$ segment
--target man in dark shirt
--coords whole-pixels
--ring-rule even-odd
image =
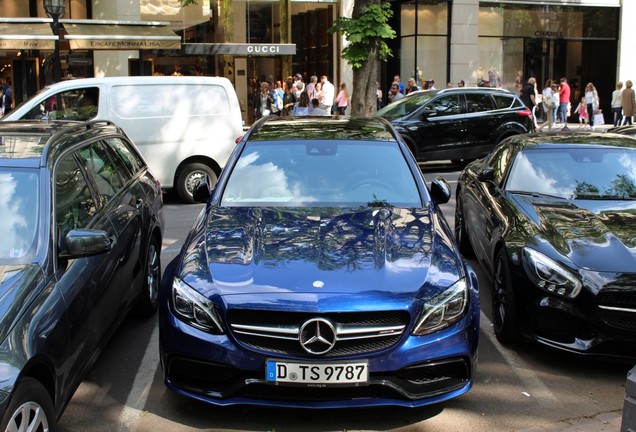
[[[536,80],[534,77],[530,77],[522,90],[521,95],[521,100],[532,113],[533,123],[536,128],[537,122],[535,111],[536,107]]]
[[[12,94],[11,79],[7,77],[6,80],[3,90],[3,99],[2,101],[4,110],[4,114],[6,114],[10,112],[12,108],[13,100]]]

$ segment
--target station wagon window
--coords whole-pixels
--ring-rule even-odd
[[[117,192],[123,188],[128,178],[122,176],[127,174],[122,162],[118,162],[113,153],[108,151],[106,146],[100,142],[95,142],[90,145],[85,147],[78,151],[78,155],[85,165],[86,169],[93,179],[99,196],[101,205],[105,205]]]
[[[109,146],[116,152],[123,162],[128,170],[133,176],[143,168],[144,166],[143,162],[129,146],[127,142],[119,138],[113,138],[105,140]]]
[[[485,94],[473,93],[467,93],[466,96],[467,105],[467,109],[469,113],[482,112],[489,111],[493,109],[493,104],[491,99],[489,95]]]
[[[59,162],[55,175],[55,215],[56,223],[59,233],[59,238],[63,238],[70,230],[80,228],[86,227],[91,218],[97,213],[97,204],[94,199],[87,182],[78,164],[73,155],[69,155]]]
[[[39,224],[38,219],[40,213],[39,204],[38,173],[34,170],[30,170],[10,168],[0,168],[0,212],[2,216],[0,223],[0,265],[11,265],[31,262],[31,257],[35,254]]]
[[[449,95],[441,97],[432,101],[427,105],[427,109],[434,110],[437,114],[437,116],[443,116],[461,114],[459,95],[455,94],[456,95]]]

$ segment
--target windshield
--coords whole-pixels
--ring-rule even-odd
[[[37,171],[13,168],[0,168],[0,213],[2,217],[0,221],[0,265],[24,264],[31,262],[37,245],[38,221],[39,210],[38,179]]]
[[[512,166],[506,185],[506,190],[528,193],[532,192],[572,199],[606,199],[610,200],[623,199],[636,199],[636,150],[630,149],[602,147],[576,147],[570,148],[536,149],[521,151],[517,156]]]
[[[412,113],[428,102],[437,92],[426,91],[407,96],[395,102],[389,104],[377,112],[377,116],[383,117],[389,120],[399,118]]]
[[[418,188],[409,166],[396,142],[342,141],[251,141],[247,143],[229,178],[222,197],[222,206],[307,206],[320,207],[343,206],[379,206],[390,205],[402,207],[421,207],[421,200]]]

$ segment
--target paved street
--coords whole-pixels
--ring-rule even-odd
[[[357,431],[380,430],[405,432],[422,431],[524,431],[617,431],[621,420],[626,374],[633,365],[595,361],[562,354],[535,345],[525,344],[512,348],[503,347],[495,339],[490,318],[490,281],[477,266],[480,281],[482,314],[478,367],[474,387],[468,394],[447,403],[413,410],[390,408],[367,410],[319,411],[271,409],[248,407],[219,408],[185,399],[167,390],[163,384],[158,352],[158,326],[155,318],[149,321],[130,319],[125,322],[78,390],[60,421],[60,431],[149,431],[168,430],[177,432],[198,430],[215,431]],[[201,209],[201,205],[183,205],[168,196],[166,203],[167,222],[162,259],[163,267],[176,255],[192,222]],[[428,180],[440,174],[448,179],[454,188],[458,172],[441,164],[426,164],[424,168]],[[453,225],[454,199],[443,207],[449,223]]]

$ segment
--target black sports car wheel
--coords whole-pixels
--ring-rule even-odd
[[[158,293],[161,277],[160,248],[159,241],[154,236],[149,243],[145,259],[143,286],[135,307],[135,314],[139,316],[146,317],[152,316],[156,312],[158,304]]]
[[[516,307],[515,294],[512,286],[508,263],[508,258],[505,250],[501,249],[497,254],[494,267],[492,290],[492,298],[493,320],[495,334],[498,340],[503,344],[511,344],[515,342],[519,339],[519,332],[516,313]]]
[[[18,382],[2,421],[1,431],[20,431],[51,432],[55,430],[55,424],[54,411],[50,396],[44,387],[37,380],[30,378],[24,378]]]
[[[461,200],[458,193],[457,197],[455,209],[455,222],[454,229],[455,239],[458,245],[460,251],[464,256],[469,257],[474,257],[474,251],[470,242],[467,236],[465,226],[465,221],[463,215],[463,210]]]

